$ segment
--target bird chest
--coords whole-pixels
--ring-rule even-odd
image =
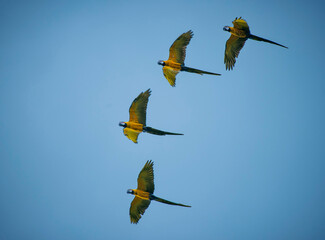
[[[181,70],[181,64],[173,61],[168,60],[166,61],[165,62],[165,66],[168,66],[176,70]]]
[[[233,28],[231,32],[232,34],[240,38],[247,38],[249,34],[250,33],[245,31],[245,30]]]
[[[126,125],[127,123],[127,127],[132,128],[130,129],[141,131],[142,133],[143,129],[143,124],[132,122],[127,122]]]
[[[150,194],[151,193],[140,190],[136,189],[138,190],[134,190],[134,195],[135,195],[142,199],[149,200],[150,198]]]

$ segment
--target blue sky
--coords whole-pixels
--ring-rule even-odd
[[[325,206],[324,89],[324,32],[321,27],[324,5],[321,1],[233,1],[1,1],[0,6],[0,214],[0,240],[34,239],[166,239],[325,239]],[[156,195],[169,200],[191,205],[190,209],[152,202],[137,226],[130,224],[128,212],[133,197],[125,193],[127,189],[136,187],[138,173],[149,158],[154,161]],[[128,120],[128,108],[137,95],[149,88],[153,91],[148,104],[147,124],[152,127],[173,132],[182,132],[184,136],[157,136],[143,133],[139,137],[139,144],[135,144],[124,136],[118,122]],[[221,73],[221,77],[194,74],[182,72],[178,75],[175,88],[170,87],[157,61],[167,59],[169,47],[178,36],[191,29],[195,33],[187,49],[186,65],[204,70]],[[226,71],[223,61],[225,43],[230,34],[221,29],[240,16],[247,20],[252,33],[290,47],[286,49],[270,44],[248,40],[240,54],[233,71]]]

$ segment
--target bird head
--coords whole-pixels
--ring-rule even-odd
[[[223,30],[226,31],[230,32],[230,27],[228,26],[224,26]]]
[[[161,60],[159,60],[158,62],[158,66],[159,65],[165,66],[165,62]]]
[[[126,123],[121,121],[120,123],[119,121],[119,126],[124,127],[128,126],[126,124]]]
[[[132,189],[128,189],[127,192],[129,194],[134,194],[134,191]]]

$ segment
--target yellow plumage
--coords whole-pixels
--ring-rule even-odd
[[[131,140],[135,143],[139,143],[137,141],[138,136],[142,131],[132,129],[132,128],[127,127],[123,129],[123,132],[126,137],[129,137],[127,138]]]

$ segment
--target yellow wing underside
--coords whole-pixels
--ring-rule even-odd
[[[169,59],[167,59],[182,64],[184,64],[185,59],[186,55],[186,48],[190,41],[193,36],[193,33],[190,29],[188,32],[184,33],[177,38],[171,46],[169,50]]]
[[[168,66],[164,66],[163,69],[163,73],[165,77],[168,81],[171,86],[175,87],[176,77],[176,76],[179,72],[179,70],[176,70]]]
[[[150,203],[150,200],[145,200],[138,197],[135,197],[131,203],[130,210],[129,212],[130,216],[131,223],[133,223],[137,224],[141,217],[145,212],[145,210],[149,207]]]
[[[233,69],[234,66],[237,58],[246,41],[246,39],[237,37],[238,36],[231,35],[229,39],[227,40],[226,45],[225,53],[224,62],[226,65],[226,69],[228,70]]]
[[[137,189],[140,190],[153,194],[154,190],[154,176],[153,167],[153,163],[150,159],[149,161],[147,161],[143,168],[140,172],[137,180],[138,184]]]
[[[138,135],[142,132],[140,131],[134,130],[130,128],[127,127],[123,129],[123,132],[125,136],[126,136],[135,143],[139,143],[137,141]]]
[[[129,121],[143,124],[145,127],[146,123],[146,111],[149,97],[151,93],[150,89],[146,90],[148,91],[142,92],[141,92],[137,98],[133,101],[129,109],[129,117],[130,115]]]

